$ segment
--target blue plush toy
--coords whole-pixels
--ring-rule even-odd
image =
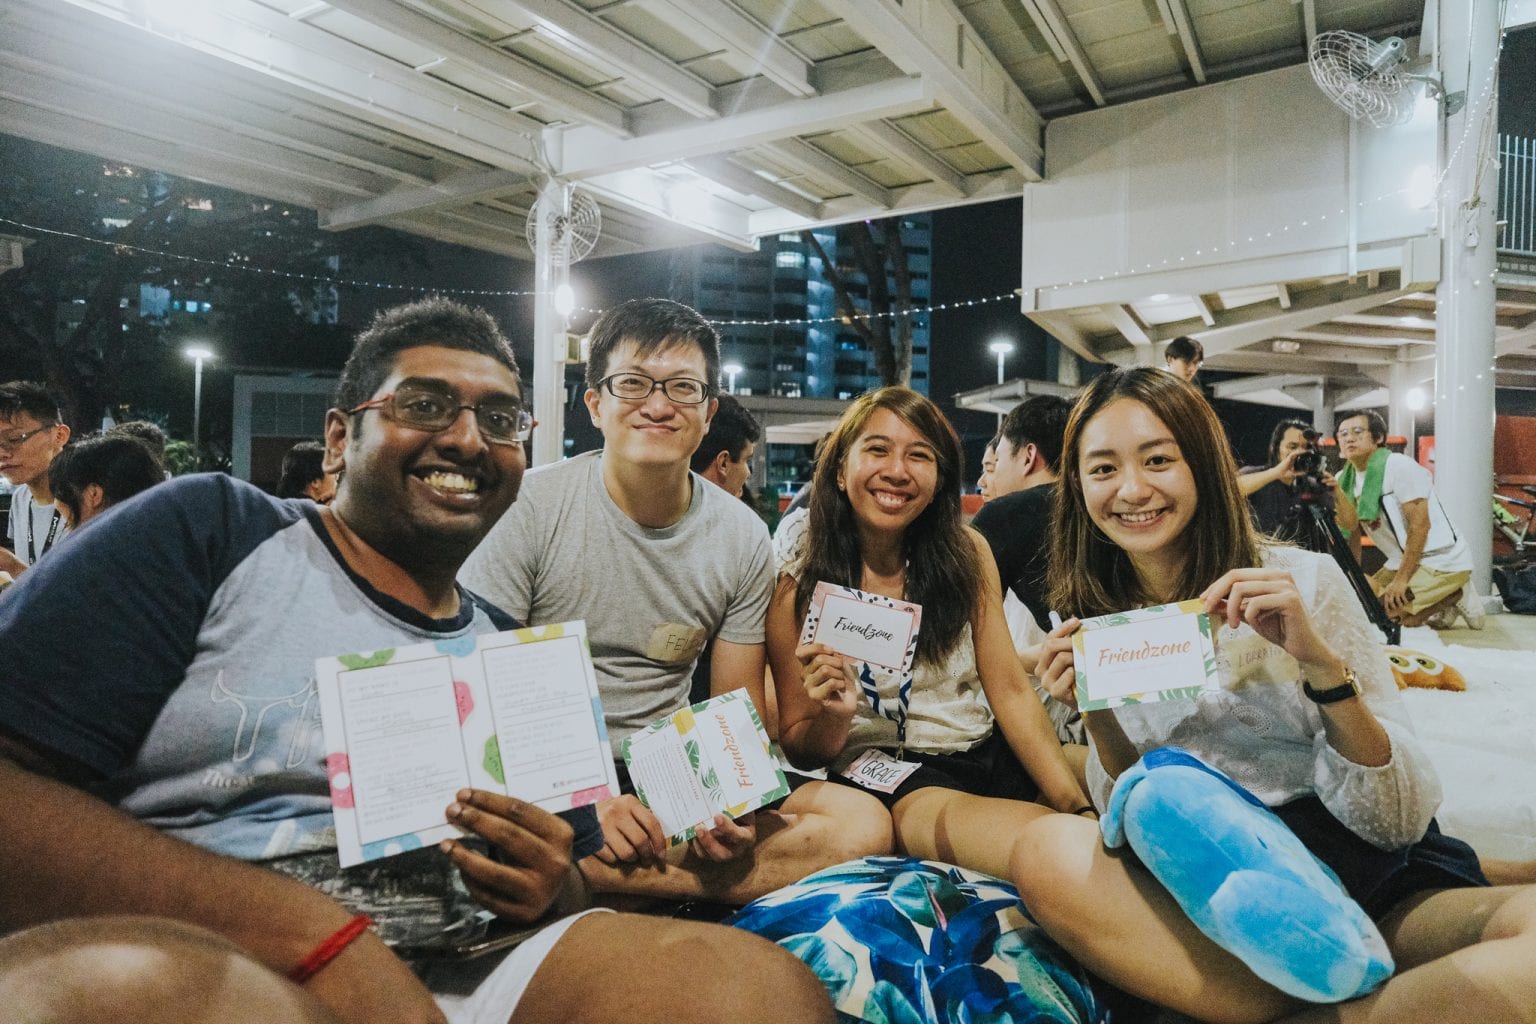
[[[1128,844],[1205,935],[1241,960],[1261,978],[1290,995],[1313,1002],[1340,1002],[1369,992],[1391,976],[1394,965],[1381,933],[1328,867],[1312,855],[1284,823],[1237,783],[1180,748],[1166,747],[1151,751],[1118,779],[1100,827],[1110,848]]]

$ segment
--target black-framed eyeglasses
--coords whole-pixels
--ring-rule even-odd
[[[13,451],[18,448],[32,437],[44,431],[52,429],[58,424],[46,424],[29,431],[7,437],[0,437],[0,450]]]
[[[612,395],[623,400],[644,401],[659,388],[669,401],[677,405],[696,405],[706,402],[716,390],[705,381],[697,378],[682,376],[658,380],[646,374],[635,372],[622,372],[607,376],[598,383]]]
[[[409,428],[432,432],[444,430],[454,423],[463,409],[474,411],[480,433],[490,443],[508,445],[521,444],[527,441],[536,422],[515,398],[504,396],[491,396],[476,404],[461,403],[457,396],[445,391],[430,388],[407,386],[394,392],[368,400],[349,410],[348,416],[372,409],[382,409],[395,421]]]

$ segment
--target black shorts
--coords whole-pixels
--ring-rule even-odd
[[[1373,920],[1379,921],[1409,896],[1431,890],[1486,886],[1490,884],[1483,874],[1476,853],[1465,842],[1443,834],[1433,819],[1424,838],[1408,847],[1387,852],[1363,840],[1336,819],[1316,796],[1307,796],[1270,809],[1302,840],[1303,844],[1338,875],[1345,888]]]
[[[1039,789],[1012,752],[1001,733],[995,729],[982,743],[966,751],[944,754],[926,754],[909,749],[905,750],[904,761],[920,763],[920,767],[910,775],[891,794],[868,789],[839,774],[828,771],[829,780],[869,793],[878,799],[889,809],[906,796],[924,787],[954,790],[985,797],[1031,801],[1038,797]],[[887,756],[894,757],[894,751],[885,751]]]

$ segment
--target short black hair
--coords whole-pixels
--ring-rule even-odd
[[[732,462],[737,462],[748,445],[757,442],[762,436],[761,427],[753,416],[732,394],[720,394],[718,398],[718,407],[707,432],[691,460],[691,467],[696,472],[703,472],[721,451],[727,452]]]
[[[1341,410],[1335,414],[1335,435],[1337,435],[1339,425],[1349,418],[1363,417],[1367,418],[1367,427],[1378,445],[1385,445],[1388,428],[1385,418],[1377,411],[1373,409],[1362,409],[1360,410]]]
[[[1313,427],[1309,422],[1296,418],[1286,418],[1277,423],[1271,435],[1268,450],[1268,466],[1273,466],[1279,463],[1279,449],[1286,432],[1291,429],[1297,429],[1305,432],[1312,431]]]
[[[167,436],[160,426],[148,420],[134,420],[124,422],[111,427],[106,433],[110,435],[121,435],[133,437],[145,443],[164,467]]]
[[[521,377],[511,345],[492,316],[484,310],[436,296],[379,311],[366,330],[358,336],[342,371],[334,397],[334,407],[346,411],[370,399],[390,373],[397,355],[404,350],[424,346],[436,346],[482,354],[506,366],[518,378],[521,391]]]
[[[326,450],[322,442],[304,441],[296,444],[283,456],[280,478],[276,488],[276,496],[280,498],[303,497],[308,486],[324,477],[323,461]]]
[[[11,420],[20,415],[28,415],[37,420],[41,426],[50,426],[60,423],[63,419],[57,400],[46,386],[36,381],[18,380],[0,384],[0,420]]]
[[[147,444],[135,437],[124,434],[107,433],[90,435],[65,447],[49,466],[49,485],[57,501],[63,502],[70,510],[74,521],[79,523],[84,489],[94,484],[102,488],[105,505],[113,505],[164,481],[164,469]]]
[[[586,387],[596,390],[605,376],[614,350],[626,341],[633,343],[642,357],[672,344],[687,343],[697,346],[705,356],[706,383],[712,391],[718,391],[720,371],[719,341],[716,331],[695,309],[671,300],[658,298],[641,298],[627,301],[606,311],[598,317],[588,333],[589,350],[586,374]]]
[[[1179,336],[1169,342],[1164,352],[1165,361],[1177,359],[1182,360],[1204,362],[1204,356],[1203,347],[1199,341],[1187,336]]]
[[[1015,451],[1031,443],[1036,446],[1051,472],[1056,472],[1059,465],[1067,422],[1073,405],[1067,399],[1053,395],[1034,395],[1015,406],[1004,418],[998,435],[1000,439],[1006,439]]]

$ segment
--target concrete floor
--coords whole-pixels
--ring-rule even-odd
[[[1458,628],[1436,631],[1442,642],[1448,645],[1460,645],[1476,648],[1536,652],[1536,616],[1507,613],[1487,614],[1484,630],[1471,630],[1462,626]]]

